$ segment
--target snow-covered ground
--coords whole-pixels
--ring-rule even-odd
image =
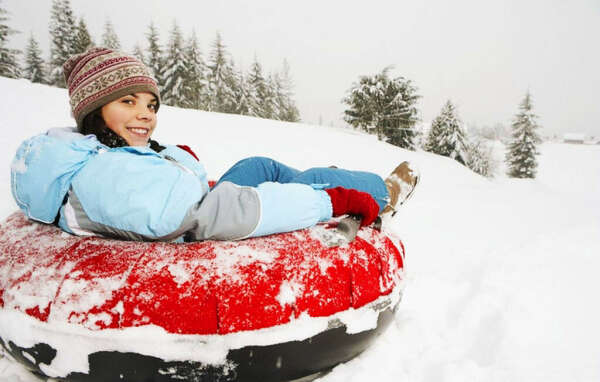
[[[600,381],[600,276],[600,146],[557,144],[542,144],[538,177],[534,180],[511,180],[500,174],[493,181],[479,177],[454,161],[424,152],[410,152],[379,142],[372,136],[345,130],[162,107],[155,137],[158,141],[188,144],[198,153],[212,178],[217,178],[238,159],[253,155],[269,156],[299,168],[329,165],[372,171],[384,176],[401,161],[408,159],[420,168],[422,179],[418,191],[396,216],[391,226],[402,238],[407,250],[408,285],[395,322],[382,339],[355,360],[334,369],[322,382],[355,381]],[[71,125],[66,91],[0,77],[0,194],[0,219],[17,209],[10,194],[9,163],[20,141],[50,127]],[[0,382],[28,382],[37,381],[5,358],[0,360]]]

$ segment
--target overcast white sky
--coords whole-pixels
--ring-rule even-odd
[[[145,43],[145,36],[150,20],[155,20],[164,43],[175,19],[187,36],[194,29],[199,37],[205,57],[218,29],[236,62],[247,68],[255,55],[267,70],[279,70],[285,57],[289,61],[295,85],[296,99],[304,122],[342,125],[342,97],[359,75],[376,73],[388,65],[394,65],[393,74],[411,79],[419,89],[421,118],[428,123],[436,116],[448,98],[457,105],[461,119],[468,124],[489,125],[510,123],[525,93],[529,88],[544,133],[580,132],[600,137],[600,0],[434,0],[350,1],[214,0],[210,1],[158,0],[70,0],[75,14],[84,17],[95,40],[99,41],[106,18],[112,21],[125,49],[131,50],[136,42]],[[11,46],[24,48],[30,31],[47,51],[49,45],[48,28],[51,0],[3,0],[2,5],[10,14],[10,26],[23,33],[11,38]]]

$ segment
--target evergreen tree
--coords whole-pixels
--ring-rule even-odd
[[[466,165],[468,161],[468,145],[462,125],[462,123],[456,114],[455,106],[448,100],[440,112],[440,114],[433,120],[425,146],[426,150],[437,154],[449,157],[456,160],[461,164]]]
[[[212,45],[212,49],[209,58],[209,87],[211,96],[210,109],[208,110],[227,113],[235,113],[237,108],[236,103],[236,81],[233,67],[228,59],[228,54],[222,41],[221,35],[217,31],[216,39]]]
[[[267,77],[267,96],[264,107],[267,111],[265,118],[279,120],[279,116],[281,112],[282,105],[280,102],[281,97],[278,95],[281,89],[281,85],[279,82],[279,78],[277,74],[270,73]]]
[[[249,102],[250,96],[250,87],[242,69],[235,72],[236,77],[236,81],[238,85],[237,90],[235,94],[235,99],[236,109],[234,113],[244,115],[250,115],[249,112],[250,106]]]
[[[232,95],[230,103],[229,109],[223,112],[235,114],[240,114],[243,107],[243,105],[239,103],[244,101],[240,98],[240,94],[242,93],[240,81],[243,77],[238,76],[239,71],[236,67],[234,60],[230,58],[229,63],[229,68],[230,74],[227,78],[226,84]]]
[[[76,28],[73,49],[73,53],[82,53],[86,51],[91,47],[95,45],[94,44],[85,22],[83,18],[80,18]]]
[[[31,34],[26,50],[25,57],[24,77],[35,83],[46,83],[45,73],[44,68],[44,62],[42,58],[42,53],[38,43]]]
[[[186,77],[189,66],[184,50],[184,44],[181,32],[176,21],[170,34],[170,38],[167,50],[166,65],[166,69],[164,73],[164,88],[162,92],[162,99],[163,103],[173,106],[181,107],[186,104],[184,87],[187,79]]]
[[[413,86],[411,81],[402,77],[398,77],[390,80],[386,92],[391,100],[389,104],[395,112],[387,113],[383,123],[387,142],[394,145],[415,151],[418,132],[415,127],[418,121],[418,111],[416,107],[416,103],[419,97],[416,93],[417,89]]]
[[[0,7],[0,76],[11,78],[19,78],[21,74],[19,65],[16,57],[21,53],[19,50],[9,48],[7,45],[9,36],[18,32],[4,24],[9,20],[7,11]]]
[[[69,0],[53,0],[51,11],[50,28],[51,45],[50,50],[49,71],[49,81],[51,85],[66,88],[66,83],[64,78],[62,66],[66,60],[74,54],[75,28],[75,21]]]
[[[493,158],[493,153],[491,148],[487,147],[481,139],[475,137],[467,142],[467,162],[466,164],[469,169],[480,175],[487,177],[493,177],[496,164]]]
[[[183,107],[198,109],[207,110],[209,106],[208,84],[206,78],[206,65],[204,62],[197,38],[196,33],[192,31],[192,34],[188,40],[185,48],[186,64],[184,87],[182,91],[184,100]]]
[[[150,23],[148,32],[146,35],[148,42],[148,51],[146,64],[150,69],[154,78],[155,78],[158,84],[159,88],[162,94],[164,86],[164,81],[163,76],[165,68],[164,60],[161,45],[160,47],[159,36],[155,26],[153,22]]]
[[[349,108],[344,112],[346,121],[353,126],[360,128],[368,132],[377,134],[379,141],[385,138],[388,143],[414,150],[414,141],[416,133],[414,128],[418,120],[418,111],[416,107],[416,102],[419,97],[416,93],[417,89],[413,86],[411,81],[403,77],[389,78],[389,71],[392,67],[387,67],[380,73],[373,76],[361,76],[358,83],[354,83],[343,101]]]
[[[537,117],[532,110],[533,108],[530,94],[528,91],[519,107],[520,111],[516,116],[512,124],[512,139],[508,146],[508,151],[506,155],[506,161],[508,165],[508,176],[518,178],[534,178],[536,174],[537,162],[536,157],[539,153],[536,146],[542,141],[535,131],[539,127],[536,121]]]
[[[256,57],[255,58],[251,66],[248,75],[248,84],[250,88],[249,108],[248,115],[265,118],[272,118],[273,113],[273,109],[271,101],[271,92],[269,88],[269,85],[263,75],[261,66]]]
[[[279,100],[279,119],[284,121],[295,122],[299,122],[300,120],[299,112],[293,100],[293,83],[290,72],[290,68],[288,62],[284,58],[283,67],[281,73],[277,78],[279,89],[277,93]]]
[[[133,53],[132,51],[133,56],[140,60],[141,62],[146,63],[146,61],[143,50],[139,43],[136,43],[134,46]]]
[[[275,72],[270,74],[268,78],[268,83],[271,95],[271,101],[273,112],[271,118],[277,120],[282,120],[283,111],[285,107],[285,101],[283,93],[283,87],[281,78],[279,73]]]
[[[115,31],[111,21],[107,20],[104,26],[104,32],[102,36],[102,46],[108,48],[119,51],[121,50],[121,45],[117,35]]]

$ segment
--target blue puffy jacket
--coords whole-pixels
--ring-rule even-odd
[[[29,218],[46,223],[57,221],[62,230],[79,235],[97,235],[134,240],[204,240],[208,239],[234,240],[305,228],[330,219],[332,214],[331,202],[326,192],[301,184],[283,184],[267,182],[255,187],[239,186],[229,182],[223,182],[209,191],[205,168],[186,151],[174,146],[167,146],[160,154],[147,147],[132,147],[110,148],[102,144],[92,135],[84,136],[69,129],[51,129],[47,133],[34,136],[21,144],[11,166],[12,193],[18,205]]]

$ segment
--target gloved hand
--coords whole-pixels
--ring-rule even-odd
[[[337,187],[335,188],[325,189],[331,200],[333,211],[333,216],[337,216],[345,214],[352,214],[362,216],[361,226],[367,226],[374,222],[378,215],[379,211],[379,206],[375,201],[370,194],[353,189],[348,189],[341,187]]]

